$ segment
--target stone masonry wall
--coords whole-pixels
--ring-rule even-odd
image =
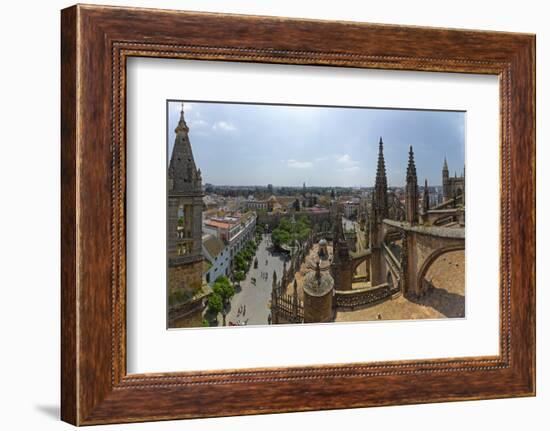
[[[190,291],[201,288],[202,284],[202,260],[198,260],[198,261],[175,267],[169,267],[168,272],[168,276],[169,294],[180,288]]]

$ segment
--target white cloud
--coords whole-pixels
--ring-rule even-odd
[[[338,169],[337,171],[340,172],[355,172],[360,170],[360,167],[358,166],[349,166],[351,167],[346,167]]]
[[[283,161],[288,167],[300,169],[305,169],[313,167],[313,163],[309,161],[299,161],[294,159],[291,159],[287,160],[283,160]]]
[[[359,162],[352,159],[350,155],[348,154],[343,154],[345,155],[336,156],[336,161],[341,164],[349,166],[357,166]]]
[[[237,130],[235,126],[232,123],[224,121],[218,121],[211,127],[215,130],[229,131],[230,132]]]

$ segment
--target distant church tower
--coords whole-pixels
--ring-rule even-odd
[[[445,157],[442,173],[443,199],[444,202],[449,200],[454,199],[455,205],[458,203],[465,204],[465,167],[462,176],[457,176],[455,171],[454,177],[450,177],[446,158]]]
[[[406,180],[406,220],[412,225],[418,224],[418,209],[419,197],[417,177],[412,146],[410,146]]]
[[[203,197],[201,172],[196,168],[188,135],[189,129],[184,118],[183,103],[179,121],[175,130],[176,136],[173,150],[170,160],[168,171],[168,278],[169,295],[176,292],[195,293],[201,289],[203,260],[202,251],[202,217]]]
[[[446,158],[445,156],[442,172],[442,177],[443,197],[443,201],[445,201],[451,198],[450,184],[449,179],[449,172]]]

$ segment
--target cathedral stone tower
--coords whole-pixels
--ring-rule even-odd
[[[170,160],[168,171],[168,278],[169,297],[171,302],[173,297],[188,298],[186,302],[192,302],[200,297],[202,286],[202,267],[203,263],[202,248],[202,217],[203,195],[200,170],[196,168],[188,135],[189,129],[184,118],[183,103],[179,121],[175,130],[176,136],[173,150]],[[169,308],[173,309],[176,304],[170,303]]]
[[[412,146],[410,146],[406,180],[406,220],[412,225],[418,224],[418,207],[419,197],[417,177]]]
[[[369,220],[370,224],[370,245],[372,252],[370,263],[371,263],[371,284],[374,286],[381,284],[385,281],[385,263],[382,254],[383,233],[382,224],[383,219],[388,217],[387,181],[385,163],[383,152],[383,144],[382,137],[380,138],[375,185],[372,200],[372,215]]]
[[[380,137],[378,158],[376,176],[373,200],[373,207],[375,218],[380,221],[388,217],[388,209],[387,186],[387,181],[385,163],[383,152],[383,144],[382,137]]]

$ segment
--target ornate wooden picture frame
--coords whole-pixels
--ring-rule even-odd
[[[535,395],[535,35],[231,15],[77,5],[62,11],[61,41],[62,193],[62,235],[61,416],[64,421],[79,425],[360,407],[525,396]],[[500,224],[500,355],[494,356],[217,371],[128,374],[126,370],[126,234],[125,230],[126,156],[126,60],[132,56],[300,65],[325,65],[358,68],[469,73],[498,75],[500,84],[501,219]]]

